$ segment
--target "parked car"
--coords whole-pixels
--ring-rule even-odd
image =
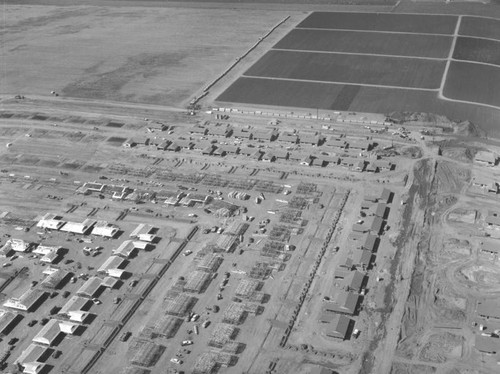
[[[123,342],[127,341],[132,334],[130,331],[129,331],[122,333],[119,339],[119,340]]]
[[[31,320],[28,324],[29,327],[31,327],[35,325],[38,321],[36,320]]]
[[[52,353],[52,357],[56,359],[62,354],[62,351],[58,350],[56,350]]]
[[[183,361],[177,358],[171,358],[170,361],[171,362],[175,364],[178,364],[179,365],[183,363]]]

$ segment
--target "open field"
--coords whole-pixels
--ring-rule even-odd
[[[358,53],[389,55],[446,58],[451,46],[451,37],[438,35],[396,34],[389,34],[374,32],[362,32],[338,30],[313,30],[296,28],[279,41],[273,48],[278,49],[285,49],[311,51]]]
[[[47,94],[54,90],[65,96],[170,105],[183,105],[198,89],[221,73],[230,62],[248,48],[268,29],[285,17],[284,13],[254,10],[243,11],[212,9],[105,7],[72,6],[66,7],[38,6],[28,7],[7,5],[1,10],[5,12],[2,41],[3,52],[0,93],[13,94]]]
[[[492,64],[500,66],[500,40],[496,41],[476,38],[458,37],[456,42],[453,54],[453,59]]]
[[[355,55],[271,50],[249,69],[245,72],[244,76],[251,76],[332,82],[381,85],[433,89],[438,89],[445,65],[445,61],[423,60],[377,56],[367,56]]]
[[[325,12],[314,12],[296,27],[301,28],[339,29],[358,30],[397,32],[420,33],[443,34],[448,35],[453,34],[458,17],[452,16],[403,14],[376,13],[347,13]]]
[[[492,66],[463,62],[457,61],[453,61],[450,66],[444,89],[444,95],[452,99],[481,103],[500,107],[500,97],[498,93],[500,89],[500,68]]]
[[[472,36],[495,39],[500,40],[500,20],[488,18],[476,17],[471,17],[463,16],[461,22],[459,32],[460,35],[468,36]]]

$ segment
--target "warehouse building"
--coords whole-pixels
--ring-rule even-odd
[[[36,226],[36,227],[44,229],[55,230],[60,230],[63,225],[67,222],[63,221],[61,216],[51,213],[46,213],[39,221]]]
[[[45,299],[48,293],[44,291],[36,289],[29,289],[18,298],[12,298],[7,300],[3,305],[3,306],[24,311],[32,311],[36,309]]]
[[[125,259],[119,256],[110,256],[99,268],[97,272],[100,274],[104,274],[118,278],[119,278],[123,275],[124,271],[123,269],[126,263]]]
[[[67,232],[84,235],[88,233],[89,233],[92,228],[96,223],[96,220],[90,219],[86,219],[82,222],[74,222],[68,221],[61,229],[61,231]]]
[[[79,296],[91,298],[93,298],[100,294],[103,290],[103,279],[102,279],[98,277],[92,277],[86,281],[79,289],[76,293]]]
[[[110,224],[106,221],[97,221],[91,233],[94,235],[110,238],[112,238],[118,233],[119,229],[117,226]]]
[[[139,224],[132,232],[129,236],[129,237],[138,239],[142,241],[149,242],[153,242],[156,237],[156,233],[158,232],[158,228],[155,227],[151,225],[145,224]]]
[[[9,334],[22,318],[22,316],[17,313],[11,311],[3,310],[5,309],[0,309],[0,335],[4,335],[5,336]]]
[[[66,335],[61,329],[60,325],[61,323],[55,319],[51,319],[38,333],[32,340],[34,342],[46,346],[51,346],[58,345]]]

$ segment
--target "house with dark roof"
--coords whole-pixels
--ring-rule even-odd
[[[367,250],[355,250],[351,258],[352,266],[354,266],[363,270],[365,270],[370,266],[372,258],[372,252],[371,252]]]
[[[342,314],[353,315],[357,312],[358,304],[360,298],[358,294],[351,292],[344,291],[340,291],[336,296],[334,301],[325,302],[324,306],[324,310]]]
[[[254,148],[248,147],[244,147],[242,148],[241,148],[239,153],[242,155],[249,156],[253,154],[257,150]]]
[[[349,144],[348,148],[351,149],[359,151],[368,151],[371,149],[372,145],[370,142],[366,141],[351,141],[353,142],[349,142]]]
[[[333,315],[332,319],[325,328],[325,335],[328,337],[332,337],[338,339],[344,340],[346,339],[351,326],[352,320],[345,315],[332,313]],[[330,313],[332,312],[327,312]]]
[[[299,140],[299,136],[296,134],[292,133],[288,133],[284,132],[279,135],[278,140],[280,142],[284,142],[293,144],[297,144]]]
[[[269,141],[269,142],[273,141],[277,139],[279,132],[275,129],[271,130],[254,130],[253,133],[253,139],[256,140]]]
[[[273,152],[269,151],[268,152],[264,152],[266,153],[261,157],[261,161],[266,162],[273,162],[277,159],[276,158]]]
[[[202,150],[202,154],[205,155],[212,155],[217,148],[218,147],[213,144],[211,144]]]
[[[299,164],[305,166],[312,166],[314,162],[315,158],[314,156],[308,155],[301,160]]]
[[[366,278],[365,274],[357,270],[356,270],[349,272],[344,279],[342,283],[342,288],[347,291],[351,291],[353,292],[360,293],[363,287],[365,286]]]
[[[500,302],[496,300],[484,299],[478,301],[476,305],[476,313],[481,317],[489,319],[491,318],[493,319],[500,320]]]
[[[253,134],[251,130],[246,128],[237,128],[233,130],[233,137],[235,137],[241,139],[246,139],[251,140],[253,136]]]
[[[276,160],[288,160],[289,154],[289,152],[283,149],[276,149],[278,150],[274,150],[274,154],[276,158]]]
[[[203,126],[194,126],[189,130],[190,134],[203,136],[207,134],[209,129]]]
[[[497,161],[497,158],[495,154],[491,152],[485,151],[478,151],[474,158],[474,162],[481,165],[488,166],[495,166]]]
[[[483,252],[491,254],[499,254],[500,252],[500,241],[498,240],[491,239],[489,240],[483,240],[480,244],[480,250]]]
[[[384,188],[380,196],[379,200],[388,204],[390,204],[391,203],[394,196],[394,193],[388,189],[386,188]]]
[[[374,167],[375,167],[380,171],[390,171],[394,169],[395,165],[393,162],[386,160],[376,160],[372,163]]]
[[[495,337],[479,335],[475,335],[475,347],[479,352],[492,355],[497,353],[500,352],[500,339]]]
[[[232,127],[229,125],[222,125],[219,124],[214,126],[209,126],[207,134],[212,136],[225,137],[229,137],[232,135],[233,131]]]
[[[225,152],[228,155],[237,155],[240,149],[238,146],[230,145],[221,145],[220,147],[221,151]]]
[[[318,146],[321,142],[323,138],[320,134],[300,134],[300,144],[303,144],[313,146]]]

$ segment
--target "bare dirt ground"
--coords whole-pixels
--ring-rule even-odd
[[[219,9],[152,8],[77,6],[60,7],[43,6],[4,5],[2,48],[1,94],[48,94],[54,90],[64,96],[180,106],[184,104],[195,91],[222,72],[227,64],[256,42],[262,32],[293,12]]]

